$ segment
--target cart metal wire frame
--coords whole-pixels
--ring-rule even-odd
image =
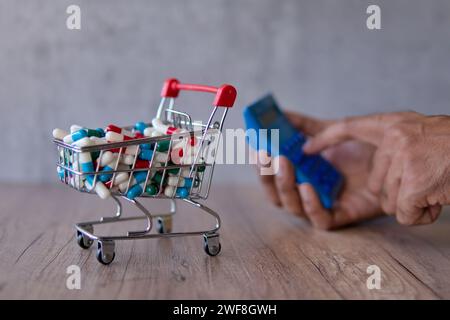
[[[138,138],[121,142],[105,143],[84,147],[67,144],[58,139],[54,139],[59,155],[57,166],[61,182],[81,192],[93,194],[100,175],[105,174],[101,169],[99,161],[95,164],[95,171],[83,172],[79,165],[79,156],[83,153],[96,154],[100,160],[104,152],[111,151],[117,154],[113,169],[106,172],[111,178],[105,183],[111,194],[111,198],[117,206],[117,212],[113,216],[103,217],[99,220],[76,223],[76,236],[78,244],[86,250],[97,240],[97,260],[103,264],[110,264],[115,258],[115,240],[147,239],[152,238],[203,235],[204,249],[207,254],[213,256],[217,255],[221,249],[218,232],[221,222],[219,215],[214,211],[198,201],[207,199],[210,189],[217,152],[224,122],[229,108],[233,106],[237,94],[235,88],[229,84],[216,87],[180,83],[176,78],[165,80],[161,94],[162,98],[155,116],[166,124],[183,130],[174,134],[154,137]],[[172,232],[172,217],[176,212],[176,203],[177,199],[193,206],[212,216],[216,222],[210,230],[197,230],[186,232]],[[175,100],[181,91],[201,91],[215,94],[212,111],[205,124],[193,121],[189,114],[175,109]],[[139,198],[148,198],[167,199],[171,205],[167,213],[153,213],[136,199],[129,199],[126,195],[133,182],[133,174],[138,172],[148,173]],[[130,231],[123,235],[100,236],[94,232],[94,225],[143,219],[147,222],[144,230]],[[170,154],[176,140],[197,138],[199,142],[192,162],[187,164],[175,164],[170,162]],[[136,166],[139,152],[143,148],[151,149],[153,153],[147,167]],[[123,217],[122,201],[129,201],[143,214],[139,216]],[[176,191],[183,176],[192,178],[187,197],[181,197]],[[146,186],[157,172],[160,178],[157,194],[146,194]],[[170,197],[163,192],[165,180],[169,175],[178,179],[175,187]],[[125,190],[120,191],[114,182],[120,173],[128,173],[128,178]],[[130,168],[120,166],[120,159],[128,154],[131,148],[134,152],[134,160]],[[155,161],[155,155],[165,143],[167,154],[162,162]],[[154,218],[157,222],[157,233],[152,233]],[[85,181],[88,176],[92,182]],[[223,113],[218,112],[219,108],[223,109]],[[131,126],[123,128],[131,130]]]

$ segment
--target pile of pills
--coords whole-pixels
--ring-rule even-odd
[[[133,199],[144,194],[184,198],[188,197],[191,190],[199,185],[202,173],[205,169],[203,157],[198,155],[200,137],[189,135],[179,135],[187,132],[187,130],[166,125],[160,119],[153,119],[151,126],[143,122],[137,122],[132,130],[127,130],[115,125],[110,124],[105,128],[92,129],[76,125],[72,125],[69,132],[58,128],[53,130],[53,137],[66,143],[81,148],[140,139],[148,137],[171,136],[172,141],[167,139],[152,143],[140,143],[132,144],[122,148],[101,149],[104,151],[86,152],[68,152],[61,148],[61,163],[75,172],[84,174],[75,174],[58,166],[58,175],[62,181],[66,180],[69,184],[78,189],[86,188],[89,192],[93,190],[101,199],[106,199],[114,192],[126,195],[129,199]],[[192,165],[195,160],[197,174],[194,178],[190,177],[190,167],[172,168],[178,165]],[[119,170],[128,172],[114,172]],[[172,165],[171,169],[165,168]],[[152,170],[143,170],[147,168]]]

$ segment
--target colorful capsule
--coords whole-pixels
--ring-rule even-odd
[[[146,127],[142,132],[144,136],[149,137],[153,137],[153,132],[156,132],[154,128],[149,126],[150,127]]]
[[[144,183],[138,183],[140,184],[136,184],[130,187],[127,193],[127,198],[132,200],[137,197],[141,195],[143,192],[144,191],[143,188]]]
[[[121,142],[126,141],[133,140],[135,139],[128,136],[114,131],[107,131],[105,136],[107,141],[110,142]],[[137,145],[133,145],[125,148],[124,153],[126,154],[133,155],[137,153],[138,147]]]
[[[146,149],[142,149],[138,157],[139,159],[144,160],[151,161],[152,159],[153,154],[153,150]],[[157,152],[156,153],[153,159],[154,162],[161,162],[165,163],[168,159],[167,160],[168,155],[167,153]]]
[[[132,165],[134,163],[135,159],[134,155],[126,154],[122,154],[119,161],[120,161],[120,163],[127,165]]]
[[[159,191],[159,190],[158,186],[154,184],[151,184],[146,187],[145,192],[149,195],[157,195]]]
[[[104,151],[102,155],[99,160],[100,162],[100,166],[102,167],[107,166],[107,165],[117,161],[118,155],[119,154],[113,153],[110,151]]]
[[[167,185],[176,187],[176,186],[180,187],[184,187],[189,188],[192,186],[192,178],[186,178],[175,176],[169,176],[167,180]]]
[[[140,121],[135,124],[134,129],[142,134],[144,134],[144,132],[147,127],[150,127],[147,124],[141,121]]]
[[[71,125],[70,129],[70,133],[74,133],[76,131],[83,129],[83,127],[75,124],[74,124],[72,125]]]
[[[110,196],[110,192],[101,181],[96,181],[95,185],[93,185],[94,179],[94,174],[87,174],[86,177],[86,186],[91,190],[93,189],[99,196],[100,198],[105,199]],[[95,172],[94,166],[90,152],[81,152],[78,157],[78,162],[82,172]],[[93,145],[93,141],[86,137],[85,138],[78,140],[77,143],[78,146],[83,147]]]
[[[164,195],[171,198],[176,196],[177,197],[182,198],[186,198],[189,194],[189,189],[187,188],[168,186],[166,186],[164,190]]]
[[[63,138],[64,143],[71,144],[86,137],[87,137],[87,133],[85,130],[81,129],[67,135]]]
[[[174,134],[179,133],[187,132],[187,130],[174,127],[164,124],[159,118],[155,118],[152,120],[152,124],[153,128],[163,134],[170,135]]]
[[[112,124],[109,124],[105,129],[106,132],[114,132],[120,134],[121,134],[130,138],[133,138],[134,136],[134,135],[131,131],[123,129],[119,127]]]
[[[63,140],[65,136],[68,136],[69,134],[68,132],[62,129],[56,128],[52,131],[52,134],[54,138],[59,140]]]
[[[65,174],[64,173],[65,170],[62,168],[58,166],[57,168],[57,172],[60,180],[63,181],[64,181]]]

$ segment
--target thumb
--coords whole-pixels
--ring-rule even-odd
[[[321,120],[298,113],[287,111],[285,113],[290,123],[297,129],[305,134],[309,136],[314,136],[328,126],[331,121]]]

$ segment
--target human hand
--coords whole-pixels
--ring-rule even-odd
[[[351,141],[326,150],[322,155],[327,159],[343,174],[345,181],[343,189],[332,210],[327,210],[322,206],[318,196],[312,186],[307,183],[297,185],[294,168],[287,158],[279,156],[279,170],[272,175],[260,175],[261,181],[268,197],[275,205],[283,207],[292,213],[309,220],[314,227],[321,229],[333,229],[372,218],[382,214],[377,197],[366,187],[371,167],[371,161],[376,148],[367,143],[355,141]],[[290,121],[298,130],[309,136],[315,136],[336,122],[332,121],[324,121],[293,113],[286,113]],[[260,163],[268,164],[269,160],[265,152],[259,152]]]
[[[426,116],[413,112],[400,112],[348,118],[344,120],[333,123],[305,144],[304,151],[310,153],[316,153],[334,146],[339,146],[343,141],[354,140],[369,143],[377,148],[373,161],[374,165],[368,180],[368,186],[370,191],[378,196],[384,213],[395,214],[399,223],[409,225],[428,224],[436,220],[441,212],[443,205],[450,204],[450,116]]]

